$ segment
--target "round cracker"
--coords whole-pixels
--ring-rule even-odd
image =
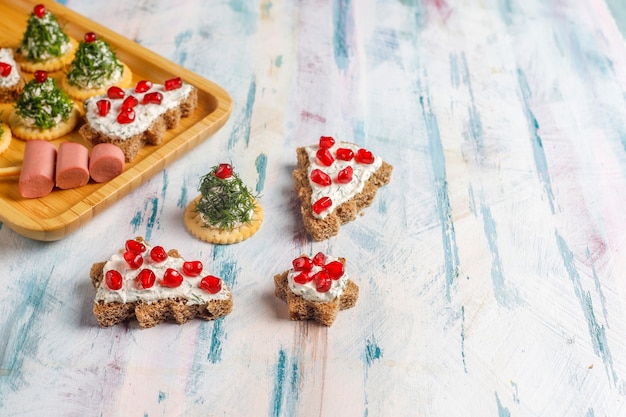
[[[70,37],[70,47],[66,52],[66,53],[58,57],[54,57],[43,61],[31,61],[19,53],[15,54],[15,59],[22,71],[33,73],[39,70],[50,72],[58,71],[70,65],[74,59],[75,53],[79,44],[74,38]]]
[[[184,221],[187,228],[195,237],[210,243],[219,244],[231,244],[240,242],[254,235],[260,228],[264,215],[263,210],[258,201],[254,201],[255,206],[253,215],[251,221],[231,230],[208,226],[205,224],[200,215],[196,210],[197,203],[202,196],[198,196],[187,206],[184,217]]]
[[[98,88],[90,88],[86,89],[71,85],[67,79],[67,74],[63,75],[61,82],[62,88],[73,98],[77,100],[83,101],[91,97],[105,94],[110,86],[116,85],[121,88],[127,88],[131,86],[132,82],[132,70],[123,62],[123,70],[121,78],[111,83]]]
[[[74,105],[67,120],[63,121],[50,129],[44,129],[26,125],[21,117],[20,117],[14,109],[9,117],[9,124],[14,136],[25,141],[37,139],[50,141],[70,133],[76,126],[80,118],[80,113],[76,105]]]
[[[2,126],[3,133],[0,136],[0,154],[1,154],[9,148],[12,139],[12,135],[10,127],[5,123],[0,121],[0,123]]]

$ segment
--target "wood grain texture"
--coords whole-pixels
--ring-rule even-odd
[[[222,129],[60,241],[40,242],[24,238],[5,225],[0,228],[0,416],[41,416],[41,409],[58,410],[57,415],[230,416],[584,416],[626,416],[626,279],[624,208],[626,204],[626,45],[615,16],[604,1],[548,2],[537,0],[305,0],[294,2],[264,0],[143,0],[139,2],[68,0],[65,6],[222,87],[233,97],[232,115]],[[200,260],[233,289],[234,311],[220,321],[165,324],[146,331],[133,324],[101,330],[90,312],[94,294],[88,276],[91,263],[104,260],[127,239],[136,235]],[[390,184],[380,190],[372,206],[331,240],[315,243],[303,230],[291,179],[297,147],[314,143],[323,134],[369,147],[395,167]],[[185,207],[198,193],[199,178],[219,162],[231,162],[246,184],[257,192],[266,217],[257,235],[237,245],[215,246],[191,237],[182,222]],[[295,256],[321,251],[346,258],[349,275],[360,289],[356,307],[340,312],[332,327],[289,321],[284,303],[274,296],[273,276],[286,269]]]

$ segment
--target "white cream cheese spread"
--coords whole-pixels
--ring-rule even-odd
[[[316,289],[316,285],[315,278],[303,284],[295,282],[294,278],[302,272],[293,269],[288,270],[288,285],[291,291],[295,294],[301,296],[306,300],[318,302],[329,302],[342,295],[348,281],[348,276],[345,272],[337,279],[332,279],[330,289],[325,292],[321,292]],[[313,264],[312,269],[308,272],[311,276],[323,270],[325,267]],[[338,259],[327,255],[325,259],[325,265],[334,261],[338,261]]]
[[[0,48],[0,62],[6,63],[12,67],[11,71],[8,76],[4,77],[0,76],[0,87],[7,88],[15,86],[20,80],[20,75],[17,69],[17,65],[15,60],[13,54],[12,50],[8,48]]]

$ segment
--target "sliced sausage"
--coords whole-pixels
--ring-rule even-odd
[[[116,177],[122,173],[124,169],[125,157],[123,151],[117,146],[110,143],[102,143],[96,145],[93,147],[89,163],[89,171],[92,179],[97,182],[103,182],[108,181]]]
[[[68,189],[80,187],[86,185],[89,181],[88,158],[89,160],[88,150],[85,146],[79,143],[71,142],[62,142],[59,146],[56,165],[56,184],[59,189]]]
[[[25,198],[37,198],[45,196],[52,191],[55,183],[55,176],[56,148],[52,143],[42,140],[30,140],[26,142],[22,167],[18,185],[20,194]]]

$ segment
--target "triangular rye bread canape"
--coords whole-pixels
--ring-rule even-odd
[[[18,65],[16,63],[12,49],[8,48],[0,48],[0,103],[7,103],[14,102],[18,98],[22,91],[24,84],[25,83]]]
[[[232,294],[227,285],[218,277],[208,274],[200,260],[184,260],[175,248],[167,251],[161,246],[151,246],[140,237],[126,241],[125,247],[115,252],[107,261],[94,263],[90,272],[91,281],[96,290],[93,311],[100,325],[105,328],[129,320],[136,319],[142,328],[149,328],[166,321],[174,321],[180,325],[194,318],[213,320],[229,314],[233,307]]]
[[[370,151],[348,142],[336,142],[331,136],[322,136],[316,145],[297,148],[297,168],[293,173],[295,190],[301,202],[301,212],[305,228],[314,239],[319,241],[327,239],[338,234],[342,225],[355,219],[360,211],[371,204],[379,188],[389,183],[393,167]]]

